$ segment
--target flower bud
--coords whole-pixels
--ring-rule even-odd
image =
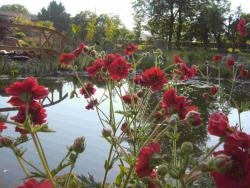
[[[111,136],[112,134],[112,130],[108,128],[103,128],[102,133],[103,137],[107,138]]]
[[[85,149],[85,138],[83,137],[78,137],[80,138],[76,138],[72,147],[73,150],[77,153],[82,153]]]
[[[231,169],[232,167],[232,161],[230,157],[222,154],[217,156],[213,159],[212,163],[213,165],[213,167],[217,172],[224,173]]]
[[[173,114],[170,118],[169,120],[169,124],[174,126],[175,125],[177,124],[179,120],[179,116],[177,114]]]
[[[5,115],[0,113],[0,122],[6,122],[7,121],[8,115]]]
[[[97,52],[96,50],[91,50],[90,53],[91,56],[96,56]]]
[[[198,126],[202,124],[201,117],[200,113],[196,111],[190,111],[186,114],[185,118],[185,122],[186,121],[188,125],[193,126]]]
[[[164,177],[168,172],[168,168],[166,164],[164,164],[160,165],[157,169],[157,174],[160,176]]]
[[[190,142],[183,142],[181,146],[181,153],[183,154],[187,154],[188,155],[192,153],[194,148],[193,149],[193,144]]]
[[[11,138],[5,137],[1,137],[0,135],[0,148],[3,147],[11,147],[12,143],[13,145],[13,140]]]
[[[210,165],[206,162],[201,162],[199,165],[199,169],[203,172],[209,172],[211,170]]]

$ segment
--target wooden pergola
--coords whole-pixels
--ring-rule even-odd
[[[0,21],[0,27],[15,28],[21,29],[25,29],[29,31],[38,33],[38,44],[35,46],[28,47],[20,46],[14,46],[0,45],[0,50],[5,50],[28,51],[32,51],[41,55],[41,56],[46,55],[57,55],[63,52],[64,50],[66,40],[67,40],[65,36],[61,33],[55,30],[49,28],[31,25],[27,25],[23,24],[6,22]]]

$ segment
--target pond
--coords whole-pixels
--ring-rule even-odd
[[[41,138],[50,166],[53,167],[60,161],[67,151],[65,146],[70,146],[76,137],[85,136],[87,145],[85,152],[81,154],[75,168],[75,173],[84,175],[93,174],[96,180],[101,181],[104,171],[103,165],[108,153],[109,147],[105,140],[101,137],[102,127],[99,122],[95,111],[89,111],[85,109],[86,102],[82,96],[76,97],[71,97],[72,91],[79,92],[79,86],[75,85],[73,80],[69,80],[62,78],[40,79],[39,82],[50,89],[49,98],[44,101],[44,105],[47,105],[46,109],[48,114],[47,119],[50,128],[56,131],[55,133],[44,134],[40,134]],[[15,187],[21,182],[24,175],[19,167],[17,162],[12,152],[8,149],[0,149],[0,188],[11,188]],[[200,97],[204,91],[208,90],[207,83],[195,80],[183,86],[189,88],[190,94],[190,98],[193,99],[194,103],[199,106],[205,122],[207,122],[208,114],[217,110],[218,106],[216,100],[205,100]],[[217,141],[215,137],[208,137],[206,127],[204,126],[197,132],[183,132],[183,138],[188,140],[196,139],[195,144],[200,147],[210,146]],[[3,89],[15,81],[14,80],[2,79],[0,82],[0,110],[4,113],[9,113],[10,118],[17,111],[11,111],[7,102],[9,98],[4,94]],[[243,84],[239,84],[234,95],[236,101],[245,103],[249,101],[250,97],[250,81]],[[37,162],[38,154],[36,153],[32,141],[22,147],[29,147],[25,155],[27,159]],[[231,124],[235,125],[238,121],[237,109],[225,101],[229,108],[228,114]],[[241,114],[242,123],[246,131],[250,133],[250,127],[247,122],[250,122],[250,112],[249,109]],[[119,170],[115,167],[109,175],[109,180],[114,180],[115,176]],[[15,133],[9,124],[9,129],[4,133],[8,135],[15,135]],[[97,97],[101,95],[104,90],[100,85],[97,85],[98,89],[97,93]],[[108,105],[104,103],[102,107],[108,109]]]

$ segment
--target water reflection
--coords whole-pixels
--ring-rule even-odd
[[[103,165],[107,155],[109,146],[101,136],[102,127],[95,112],[85,110],[86,102],[83,98],[79,96],[79,86],[75,79],[40,79],[39,83],[46,86],[49,89],[50,93],[44,101],[41,101],[46,108],[48,116],[49,127],[57,131],[56,133],[46,134],[40,134],[42,142],[49,160],[50,166],[54,168],[66,152],[65,146],[71,145],[74,139],[82,135],[86,137],[87,145],[86,151],[80,157],[75,169],[75,173],[87,175],[87,173],[93,174],[96,179],[100,181],[103,176]],[[187,91],[189,99],[193,100],[194,105],[198,106],[206,124],[209,114],[219,109],[218,101],[215,97],[205,101],[201,96],[203,92],[209,92],[209,87],[206,83],[199,80],[190,82],[183,86],[179,86],[178,90]],[[12,188],[19,184],[24,175],[19,167],[17,162],[10,150],[4,149],[0,149],[0,187],[8,188]],[[185,141],[192,141],[195,145],[196,156],[200,155],[201,149],[211,145],[217,141],[217,137],[208,137],[206,126],[202,126],[192,130],[187,127],[179,127],[180,137],[179,144]],[[9,113],[9,116],[13,116],[17,112],[6,103],[9,99],[4,92],[3,89],[15,81],[15,80],[4,79],[6,80],[0,80],[0,111],[4,113]],[[233,97],[238,104],[248,102],[250,97],[250,83],[245,82],[244,84],[237,84]],[[230,109],[226,112],[229,116],[231,124],[234,125],[238,122],[238,115],[236,105],[225,100],[224,105]],[[29,148],[25,155],[29,161],[36,161],[38,157],[31,141],[23,147]],[[246,131],[250,131],[250,127],[246,124],[250,121],[250,113],[249,108],[242,114],[242,121]],[[95,83],[98,89],[96,94],[97,98],[105,91],[102,85]],[[7,135],[15,136],[16,134],[9,124],[9,128],[6,132]],[[119,169],[115,169],[110,173],[109,180],[113,180]],[[164,150],[167,154],[169,142],[166,138],[163,142]],[[102,107],[104,111],[108,110],[108,103],[103,103]],[[225,82],[223,86],[228,91],[231,85]],[[150,106],[154,108],[156,101],[152,100]]]

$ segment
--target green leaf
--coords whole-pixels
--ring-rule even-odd
[[[117,187],[120,187],[122,180],[122,174],[120,173],[116,178],[115,183]]]
[[[124,174],[126,174],[127,169],[122,165],[119,165],[121,173]]]
[[[75,24],[72,24],[71,27],[72,32],[75,34],[80,32],[80,27]]]

